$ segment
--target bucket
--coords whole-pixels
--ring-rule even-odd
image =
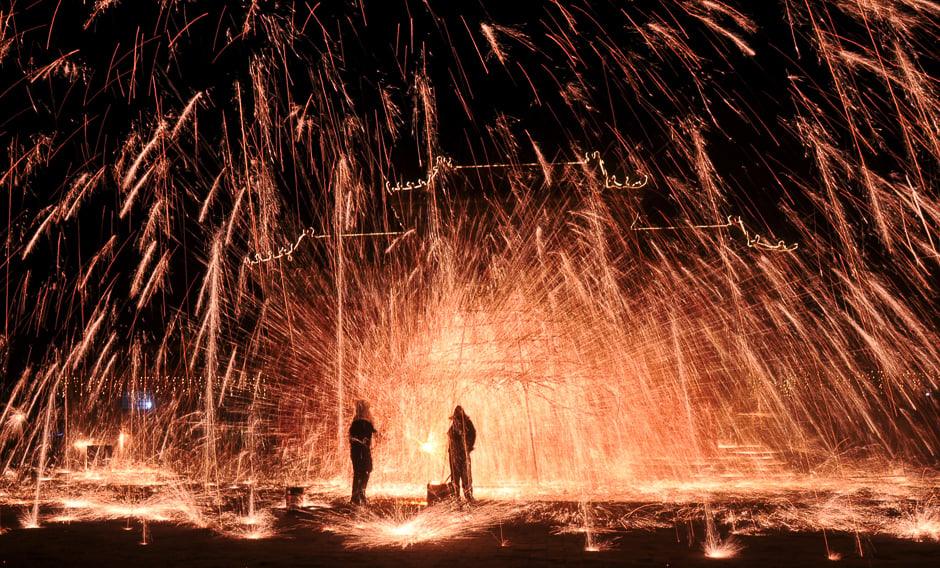
[[[447,500],[455,499],[457,496],[456,486],[452,483],[445,483],[443,484],[427,484],[427,504],[430,505]]]

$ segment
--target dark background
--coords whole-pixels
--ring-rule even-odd
[[[97,3],[43,0],[8,4],[0,13],[0,171],[3,175],[4,257],[2,272],[7,385],[31,362],[48,361],[77,340],[102,302],[114,302],[114,325],[128,342],[158,343],[170,320],[192,312],[211,242],[238,196],[233,183],[221,190],[206,222],[197,221],[207,189],[219,172],[258,159],[273,178],[285,227],[327,226],[333,165],[340,154],[354,155],[362,184],[379,189],[387,180],[411,180],[426,176],[430,154],[451,157],[456,164],[536,160],[533,142],[549,160],[569,161],[597,149],[618,179],[647,173],[651,181],[642,194],[642,218],[653,225],[702,220],[688,198],[702,182],[691,134],[700,132],[725,199],[721,213],[739,215],[757,231],[787,240],[805,238],[781,210],[796,211],[822,242],[814,253],[836,262],[843,251],[826,245],[835,233],[804,189],[818,186],[818,167],[797,124],[800,116],[812,116],[827,128],[833,142],[886,178],[903,175],[912,156],[901,148],[903,131],[885,104],[893,98],[882,81],[861,70],[847,81],[820,50],[816,35],[826,33],[848,49],[873,54],[896,31],[880,20],[860,21],[823,2],[804,8],[785,2],[729,2],[722,13],[692,1],[414,1],[238,2],[190,1]],[[116,163],[126,168],[164,119],[170,125],[198,92],[197,132],[160,146],[169,172],[136,203],[151,203],[154,194],[166,201],[160,250],[171,250],[171,276],[156,298],[140,311],[125,297],[139,259],[150,207],[139,205],[120,218],[126,195]],[[862,190],[849,187],[842,196],[850,219],[858,225],[857,246],[922,309],[936,299],[904,274],[908,260],[891,257],[870,226]],[[918,20],[904,38],[925,76],[936,78],[935,18],[892,2],[899,14]],[[81,173],[103,171],[98,188],[86,194],[78,216],[49,222],[29,255],[22,252]],[[364,197],[358,227],[363,230],[398,228],[378,190]],[[274,141],[264,141],[264,119],[255,111],[256,77],[264,77]],[[91,260],[114,234],[117,245],[84,289],[78,285]],[[429,140],[418,86],[423,82],[433,88],[434,119]],[[312,120],[306,132],[292,142],[293,114],[299,108]],[[502,61],[487,42],[480,25],[492,26],[506,54]],[[672,29],[674,42],[648,39],[653,28]],[[856,88],[850,104],[834,85],[844,83]],[[937,162],[926,154],[923,170],[935,180]],[[718,28],[740,37],[755,53],[748,54]],[[254,244],[247,239],[238,244],[248,255]],[[391,118],[383,95],[401,115]]]

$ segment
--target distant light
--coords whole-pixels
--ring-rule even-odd
[[[152,392],[146,391],[126,391],[121,394],[121,406],[123,411],[149,411],[154,409],[156,405]]]

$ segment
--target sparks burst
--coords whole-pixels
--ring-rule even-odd
[[[39,1],[0,8],[0,146],[7,152],[0,178],[6,197],[0,434],[3,502],[23,507],[29,526],[61,514],[170,519],[254,538],[271,533],[266,489],[300,485],[317,498],[343,494],[350,476],[345,433],[355,399],[370,401],[379,429],[371,493],[408,500],[442,477],[449,410],[463,404],[480,431],[472,469],[478,496],[500,500],[562,499],[580,503],[586,527],[590,501],[762,499],[784,494],[812,502],[812,514],[796,521],[770,506],[760,522],[803,529],[842,527],[846,517],[871,519],[866,529],[936,540],[935,471],[939,449],[937,292],[940,227],[940,105],[935,38],[940,34],[940,5],[923,0],[727,2],[704,0],[438,3],[425,1],[379,2]],[[892,526],[871,499],[837,499],[873,490],[904,510]],[[712,527],[709,555],[733,555],[739,548],[702,516]],[[212,521],[202,507],[219,509],[235,492],[240,510]],[[129,487],[145,487],[125,510],[117,505]]]

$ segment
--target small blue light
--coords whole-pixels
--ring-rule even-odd
[[[156,408],[156,404],[151,392],[145,391],[125,391],[121,397],[121,405],[123,410],[128,411],[150,411]]]

